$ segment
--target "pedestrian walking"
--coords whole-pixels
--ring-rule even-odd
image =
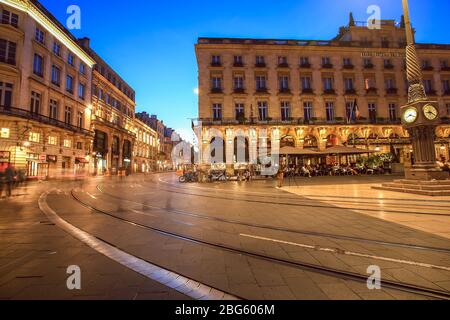
[[[4,173],[2,172],[0,172],[0,198],[2,198],[5,183],[4,178]]]
[[[281,188],[283,187],[284,175],[284,170],[281,168],[280,168],[277,174],[277,188]]]
[[[6,195],[7,193],[7,197],[11,197],[12,195],[12,190],[14,185],[15,179],[15,171],[11,164],[9,164],[5,171],[5,180],[7,188]]]

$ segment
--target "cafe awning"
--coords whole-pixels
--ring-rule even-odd
[[[307,149],[303,149],[292,147],[283,147],[282,149],[281,147],[279,154],[282,155],[296,155],[313,156],[317,156],[321,155],[317,152]]]
[[[328,148],[324,151],[320,152],[321,154],[332,155],[336,154],[339,155],[350,155],[365,154],[374,153],[375,151],[368,150],[351,147],[341,146],[336,146]]]
[[[81,164],[89,164],[89,161],[85,159],[87,158],[85,158],[77,157],[75,160],[76,160],[76,163]]]

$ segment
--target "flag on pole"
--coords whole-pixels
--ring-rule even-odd
[[[360,110],[357,102],[357,99],[355,99],[354,104],[354,117],[355,117],[354,121],[359,120],[361,116]]]

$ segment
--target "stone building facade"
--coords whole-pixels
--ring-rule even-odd
[[[134,172],[141,173],[146,173],[153,172],[157,170],[158,158],[158,137],[157,132],[136,117],[134,120],[134,128],[136,137],[136,141],[134,145]]]
[[[349,25],[341,28],[338,35],[332,40],[322,41],[211,38],[199,38],[196,47],[199,75],[199,122],[200,138],[203,152],[202,161],[207,163],[210,156],[206,151],[212,142],[224,145],[231,162],[237,162],[232,150],[236,148],[238,131],[244,136],[248,155],[245,161],[254,161],[260,147],[269,147],[272,141],[279,142],[281,147],[288,146],[318,150],[337,145],[354,146],[382,152],[394,152],[404,159],[410,157],[411,147],[407,131],[401,125],[400,107],[407,103],[407,84],[405,72],[405,29],[403,24],[390,20],[383,20],[379,30],[372,30],[363,24],[351,21]],[[442,123],[437,130],[436,151],[439,156],[449,158],[450,112],[450,45],[417,44],[424,74],[424,84],[428,95],[439,103]],[[221,137],[215,137],[210,129],[215,129]]]
[[[121,169],[126,169],[130,174],[133,170],[133,149],[137,138],[134,129],[135,105],[135,91],[90,47],[90,42],[88,38],[84,38],[79,40],[80,45],[89,53],[96,63],[93,70],[92,83],[92,129],[94,133],[92,160],[92,169],[97,175],[106,174],[114,175]]]
[[[1,20],[0,30],[0,171],[10,164],[17,169],[25,170],[30,177],[47,177],[71,174],[82,174],[87,170],[90,159],[90,146],[94,137],[91,127],[91,92],[92,68],[95,62],[79,45],[74,37],[43,7],[37,1],[23,0],[1,0],[0,5]]]

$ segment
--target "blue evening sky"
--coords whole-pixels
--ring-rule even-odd
[[[190,137],[190,118],[197,118],[197,97],[194,93],[197,83],[197,70],[194,46],[198,37],[232,37],[306,39],[330,39],[336,35],[340,26],[347,24],[349,11],[353,11],[356,21],[366,21],[369,16],[366,12],[369,5],[377,4],[381,9],[382,19],[395,19],[399,21],[401,14],[401,0],[226,0],[222,1],[190,0],[179,1],[165,0],[129,0],[125,1],[113,0],[40,0],[64,24],[67,18],[66,10],[69,5],[75,4],[80,6],[82,15],[82,29],[73,31],[77,37],[88,36],[91,40],[91,46],[136,90],[137,110],[157,114],[167,125],[177,129],[184,129],[186,138]],[[450,43],[449,20],[450,0],[409,0],[413,24],[417,30],[417,42]]]

